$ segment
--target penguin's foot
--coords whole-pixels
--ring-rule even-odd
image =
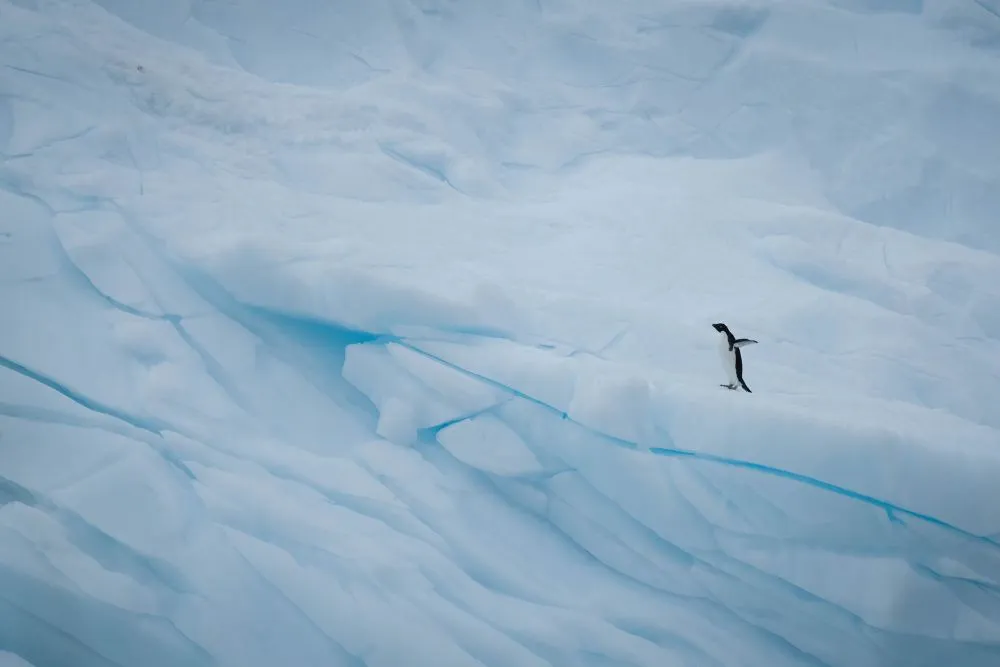
[[[720,386],[731,390],[735,390],[737,389],[737,385],[733,384],[720,384]]]

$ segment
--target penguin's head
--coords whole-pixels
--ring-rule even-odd
[[[721,333],[723,332],[727,332],[728,330],[727,326],[723,323],[715,323],[712,325],[715,330]]]

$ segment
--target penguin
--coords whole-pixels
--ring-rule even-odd
[[[743,366],[740,348],[744,346],[757,343],[756,340],[744,338],[736,339],[725,323],[714,323],[713,327],[719,334],[719,352],[729,380],[728,384],[719,385],[735,391],[740,387],[748,393],[752,393],[743,378]]]

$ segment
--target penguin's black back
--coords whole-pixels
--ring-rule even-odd
[[[735,358],[735,369],[737,378],[741,385],[748,393],[752,393],[750,389],[743,379],[743,363],[740,348],[734,346],[733,350]]]

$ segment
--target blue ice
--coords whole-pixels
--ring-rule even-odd
[[[872,667],[1000,664],[1000,144],[1000,24],[994,2],[885,0],[735,1],[372,0],[360,3],[175,0],[0,0],[0,667],[180,666],[555,667]],[[761,342],[743,351],[752,395],[722,390],[713,321]]]

